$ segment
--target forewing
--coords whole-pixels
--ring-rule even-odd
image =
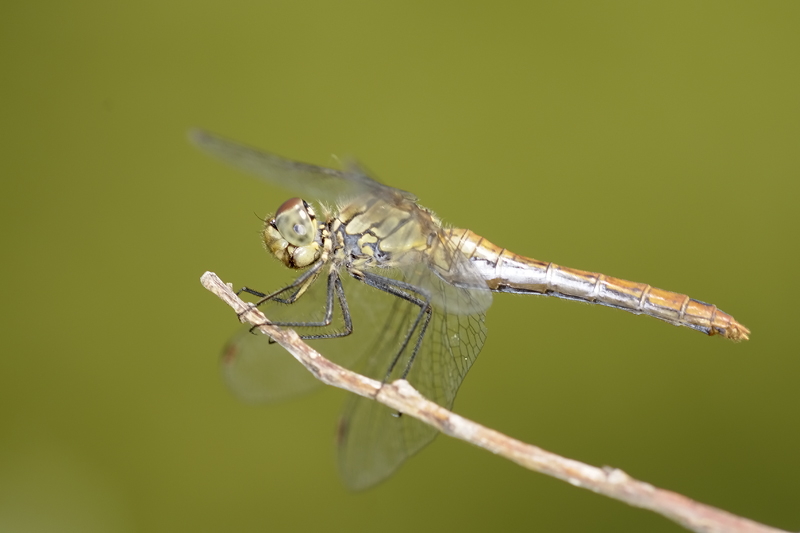
[[[190,140],[203,151],[244,171],[260,177],[271,183],[300,193],[310,199],[333,203],[345,198],[350,198],[366,194],[375,194],[388,197],[397,192],[409,199],[415,198],[411,194],[382,184],[372,179],[357,164],[350,164],[346,171],[337,170],[289,160],[276,155],[243,145],[202,130],[192,130],[189,134]]]
[[[451,408],[458,389],[483,345],[486,334],[483,312],[463,313],[467,309],[475,309],[478,302],[485,303],[484,288],[459,288],[446,282],[429,269],[421,270],[413,269],[395,276],[418,284],[436,293],[437,302],[425,335],[407,379],[424,396],[446,408]],[[340,472],[347,486],[355,490],[364,489],[381,481],[390,475],[408,458],[433,440],[437,434],[436,430],[409,416],[401,416],[377,402],[357,396],[350,396],[337,433]],[[388,369],[419,313],[420,307],[395,296],[394,308],[382,330],[383,334],[371,348],[362,371],[373,379],[384,380]],[[414,334],[409,348],[402,354],[388,380],[400,379],[408,364],[412,348],[418,337]]]

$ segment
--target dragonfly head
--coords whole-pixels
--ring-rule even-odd
[[[263,234],[263,238],[267,249],[277,257],[282,263],[291,268],[299,269],[309,266],[319,258],[322,252],[321,231],[317,223],[315,213],[311,205],[299,198],[292,198],[283,203],[276,212],[275,216],[267,220]]]

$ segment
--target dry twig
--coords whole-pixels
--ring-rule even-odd
[[[514,439],[455,414],[424,398],[404,379],[385,384],[354,373],[327,360],[303,342],[295,332],[269,325],[265,316],[253,306],[244,302],[212,272],[206,272],[200,280],[203,285],[233,308],[243,321],[258,327],[283,347],[322,382],[372,399],[433,426],[443,433],[470,443],[506,458],[528,469],[555,477],[574,485],[662,515],[693,531],[705,533],[773,533],[782,531],[695,501],[677,493],[659,488],[632,478],[621,470],[607,467],[599,468],[561,457],[537,447]]]

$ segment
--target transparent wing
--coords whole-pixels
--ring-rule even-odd
[[[189,132],[189,139],[203,151],[244,171],[260,177],[271,183],[300,193],[310,199],[333,202],[346,198],[369,194],[389,197],[398,194],[402,197],[412,201],[416,200],[413,194],[384,185],[372,179],[357,164],[352,164],[344,171],[294,161],[231,141],[202,130],[193,130]]]
[[[486,335],[483,311],[463,312],[487,307],[491,297],[485,285],[481,288],[457,287],[445,281],[429,268],[401,268],[396,276],[436,294],[432,317],[407,379],[420,393],[444,407],[451,408],[458,389],[483,345]],[[337,432],[339,467],[344,481],[351,489],[358,490],[372,486],[389,476],[407,459],[433,440],[437,433],[434,429],[408,416],[399,416],[387,407],[366,398],[350,395]],[[369,349],[369,355],[360,371],[375,379],[383,380],[419,312],[419,306],[394,296],[393,309],[382,329],[383,333]],[[400,378],[408,365],[411,350],[407,349],[396,364],[389,381]]]
[[[221,369],[224,380],[229,387],[240,399],[250,403],[261,403],[282,401],[314,390],[321,383],[287,352],[278,345],[269,343],[269,338],[256,331],[252,334],[248,325],[243,327],[229,340],[224,349],[221,360]]]

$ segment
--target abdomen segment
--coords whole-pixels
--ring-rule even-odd
[[[656,288],[646,284],[633,282],[595,273],[570,268],[521,256],[499,247],[466,229],[452,229],[449,236],[479,270],[492,291],[503,292],[548,295],[618,308],[637,314],[643,314],[657,318],[678,326],[685,326],[712,335],[718,334],[735,341],[747,340],[750,331],[731,316],[719,310],[716,306],[693,299],[685,295]]]

